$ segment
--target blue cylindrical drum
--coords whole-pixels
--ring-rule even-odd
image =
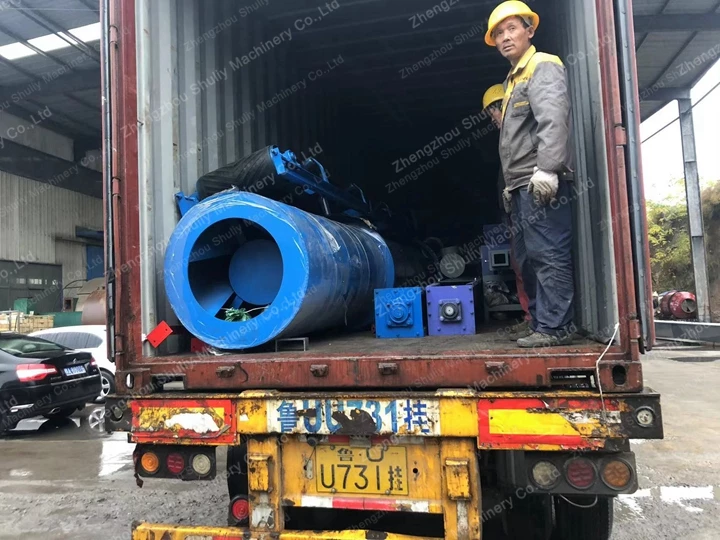
[[[393,287],[394,267],[389,248],[381,236],[367,228],[339,223],[249,192],[225,192],[209,198],[194,206],[179,222],[168,243],[165,260],[165,286],[170,305],[185,328],[199,339],[218,348],[238,350],[258,346],[281,337],[296,337],[324,329],[364,324],[372,318],[374,289]],[[242,308],[250,319],[242,321],[226,321],[228,310]]]

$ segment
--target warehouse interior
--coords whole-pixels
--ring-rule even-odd
[[[4,2],[0,8],[0,304],[0,310],[41,314],[73,312],[88,280],[101,279],[104,273],[102,227],[101,125],[98,2]],[[71,313],[68,322],[81,320]]]
[[[494,4],[485,0],[398,2],[382,0],[317,3],[313,0],[266,2],[138,2],[135,8],[152,32],[164,32],[179,45],[173,53],[159,46],[144,51],[140,34],[138,61],[172,62],[158,67],[165,76],[151,82],[147,109],[138,111],[139,117],[158,115],[171,131],[156,129],[144,143],[179,145],[174,164],[148,159],[153,173],[173,175],[173,183],[148,195],[173,208],[175,190],[191,192],[198,177],[271,143],[320,160],[338,186],[359,185],[374,204],[385,204],[424,238],[438,238],[444,246],[471,244],[482,225],[501,221],[497,190],[497,134],[480,112],[483,90],[503,79],[508,68],[497,52],[483,43],[483,27]],[[0,201],[0,310],[22,309],[44,313],[75,309],[82,285],[103,275],[99,7],[97,0],[19,0],[3,6],[0,28]],[[709,1],[686,2],[654,0],[634,3],[641,110],[644,119],[671,100],[684,97],[712,62],[668,78],[678,64],[691,62],[718,39],[718,3]],[[562,30],[594,23],[594,15],[575,3],[544,0],[534,7],[543,15],[536,42],[539,49],[559,54],[566,60],[574,93],[587,84],[603,40]],[[578,245],[579,258],[608,252],[608,241],[590,233],[606,210],[606,200],[582,199],[593,218],[578,225],[581,238],[593,238]],[[603,166],[592,133],[578,130],[577,139],[589,158],[588,176]],[[590,102],[576,104],[576,125],[590,125],[598,110],[597,95]],[[148,328],[170,316],[159,285],[156,289],[157,319],[145,321]],[[583,316],[590,326],[600,325],[596,303],[610,291],[608,283]],[[184,102],[164,109],[159,96],[190,94],[191,107]],[[169,237],[173,223],[154,223],[152,239]],[[234,69],[237,58],[260,49],[259,59]],[[147,265],[146,275],[157,274],[162,253]],[[224,81],[220,74],[224,68],[233,75]]]

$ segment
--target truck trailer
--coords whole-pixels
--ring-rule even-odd
[[[213,251],[187,276],[187,289],[168,295],[170,258],[185,272],[200,259],[167,255],[180,222],[224,192],[202,195],[199,180],[266,149],[273,160],[290,150],[323,181],[293,185],[285,198],[264,197],[279,179],[274,173],[231,189],[235,201],[270,201],[266,205],[375,231],[379,225],[408,245],[431,238],[468,272],[491,240],[482,230],[503,220],[497,185],[499,163],[497,132],[481,109],[484,90],[506,79],[508,63],[482,41],[493,3],[472,1],[331,0],[101,0],[108,342],[116,368],[116,392],[106,402],[105,425],[109,432],[128,432],[138,484],[159,478],[228,484],[228,526],[199,526],[187,515],[181,524],[134,523],[133,540],[262,539],[478,539],[496,528],[512,539],[609,539],[615,497],[638,490],[638,471],[630,440],[663,438],[660,396],[644,385],[641,358],[653,346],[653,313],[639,140],[639,108],[631,0],[538,0],[532,4],[542,21],[534,41],[539,50],[559,55],[566,66],[573,110],[576,176],[566,201],[573,210],[576,339],[569,345],[523,351],[506,337],[512,318],[491,308],[466,332],[398,338],[346,320],[324,331],[304,330],[254,346],[223,347],[223,332],[254,335],[259,324],[237,298],[225,301],[216,280],[230,265]],[[265,232],[259,219],[246,215],[210,223],[201,221],[195,249],[247,230]],[[437,263],[416,266],[393,254],[394,270],[405,269],[401,287],[425,290],[443,279]],[[301,270],[284,259],[271,270],[284,284]],[[276,296],[267,302],[282,311],[307,300]],[[214,345],[197,339],[208,326],[219,327]],[[185,306],[211,306],[213,316],[202,320]],[[243,314],[236,321],[215,314],[232,309]],[[340,217],[327,202],[346,205]],[[217,467],[218,456],[227,454],[226,467]],[[278,239],[265,233],[263,246]]]

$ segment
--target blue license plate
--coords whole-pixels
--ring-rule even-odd
[[[84,365],[79,365],[77,366],[73,366],[64,368],[63,370],[65,375],[68,376],[72,376],[84,374],[86,373],[86,369]]]

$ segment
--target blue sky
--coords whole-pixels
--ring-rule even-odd
[[[679,122],[676,122],[642,145],[643,167],[646,199],[660,202],[669,198],[684,198],[684,192],[673,185],[672,180],[684,177],[682,148]],[[703,184],[720,179],[720,86],[693,109],[699,174]],[[641,124],[641,135],[643,140],[672,120],[678,117],[677,102],[673,101]],[[691,91],[691,99],[696,102],[720,81],[720,62],[717,62]]]

